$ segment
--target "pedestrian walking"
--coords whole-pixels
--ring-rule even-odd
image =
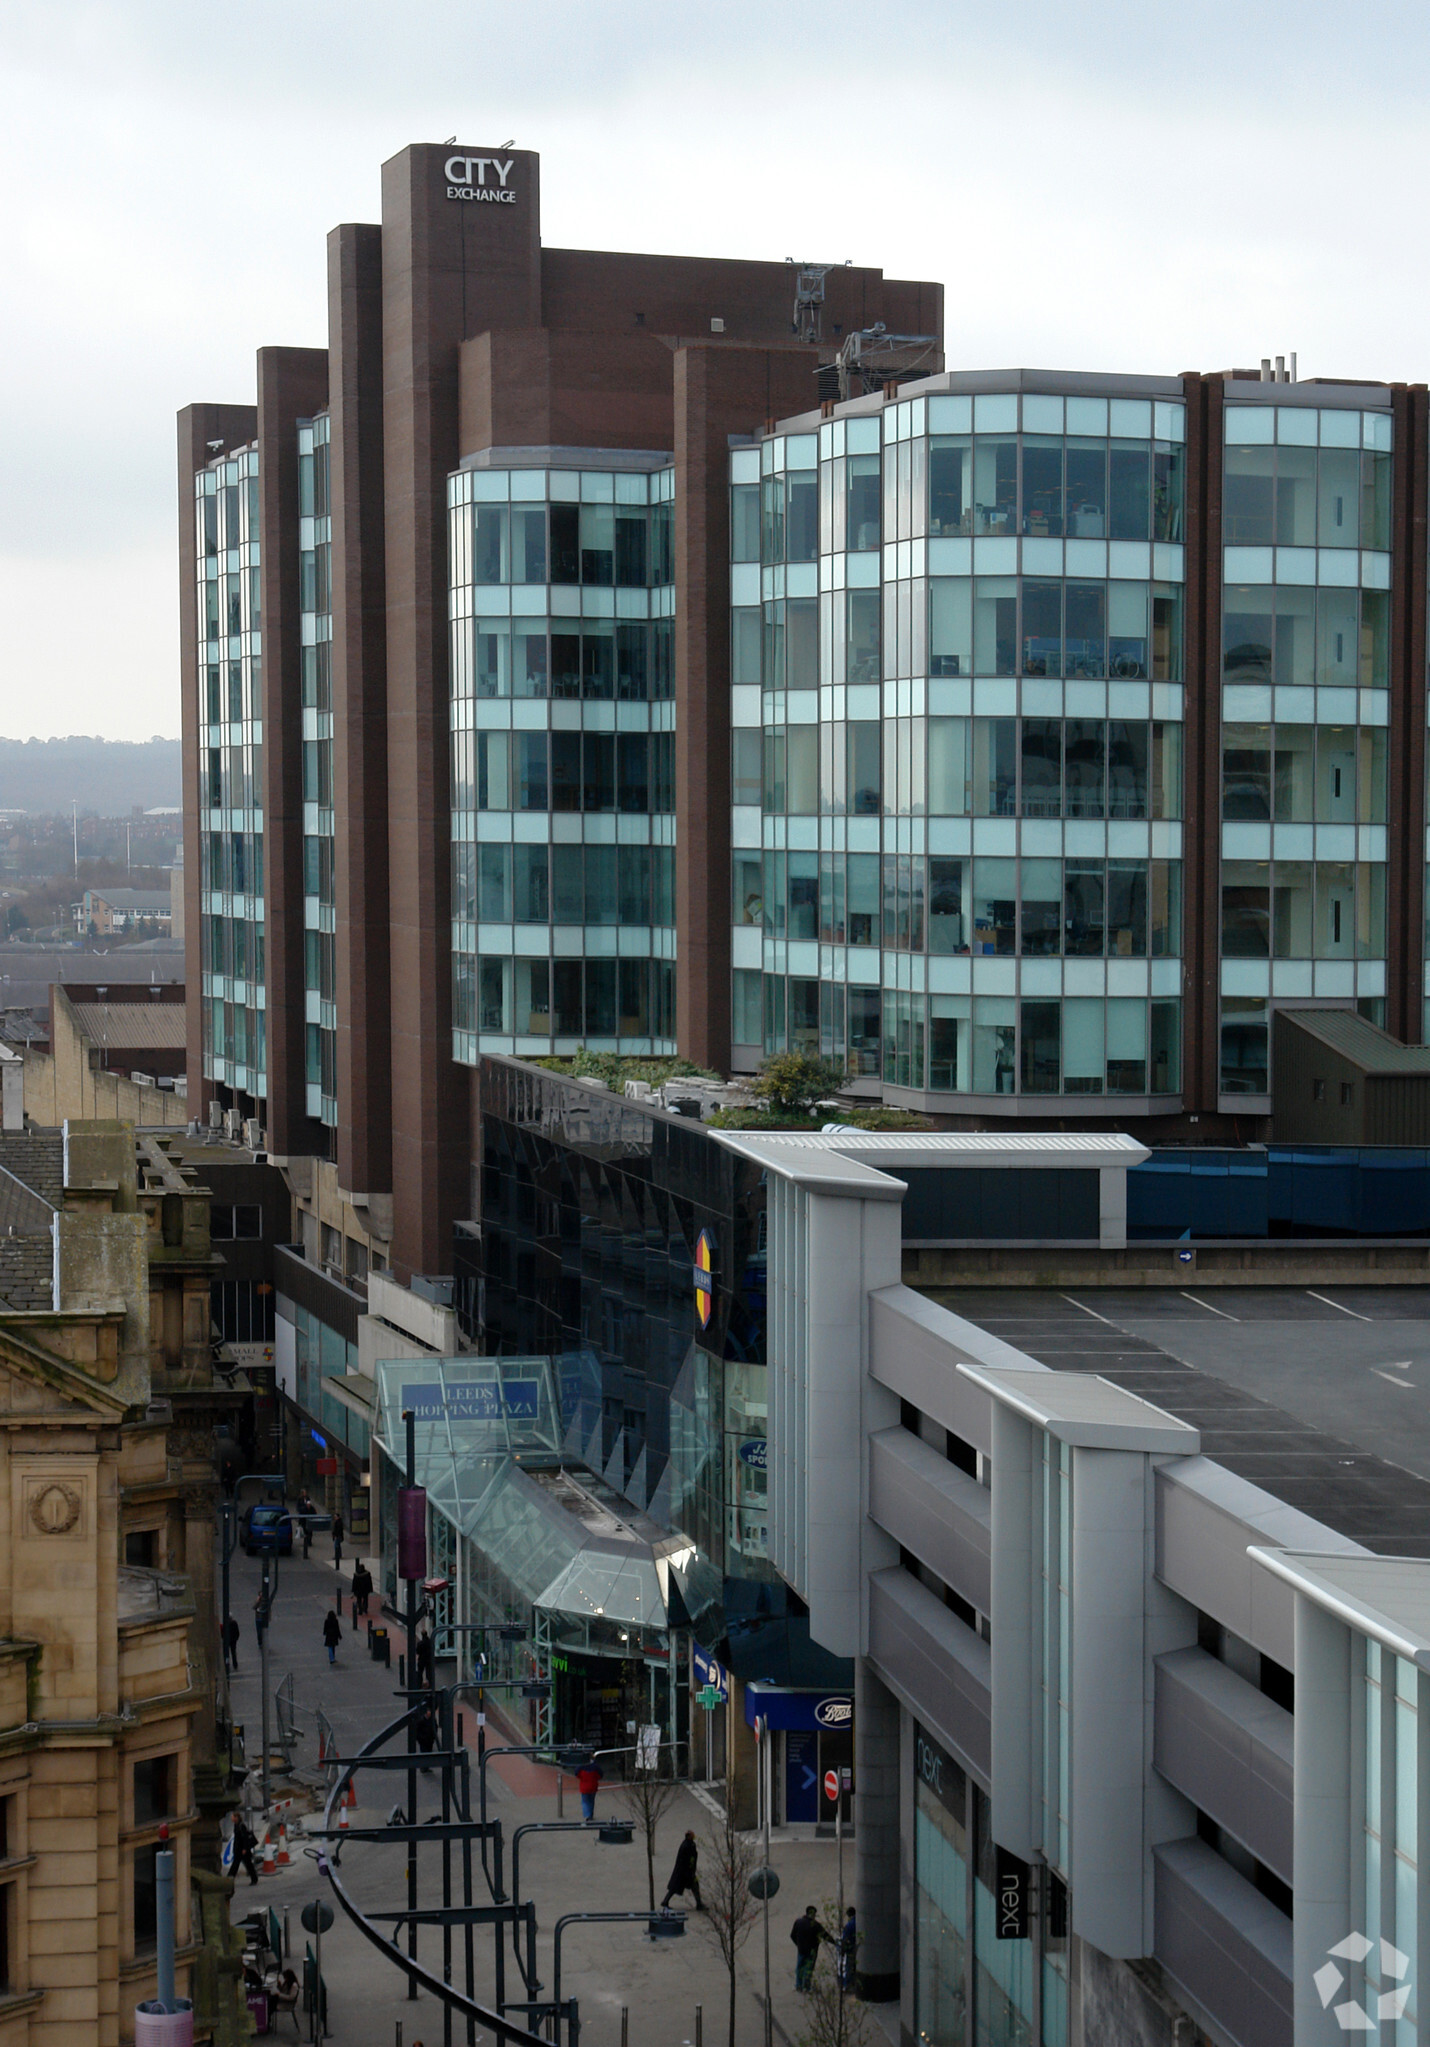
[[[368,1601],[375,1585],[370,1572],[363,1561],[359,1560],[353,1573],[352,1590],[355,1614],[361,1617],[366,1617],[368,1612]]]
[[[604,1774],[593,1758],[577,1770],[577,1782],[580,1795],[583,1819],[588,1821],[594,1818],[594,1805],[596,1794]]]
[[[224,1625],[224,1644],[226,1664],[236,1672],[238,1668],[238,1648],[240,1637],[240,1628],[236,1617],[230,1613]]]
[[[839,1986],[842,1992],[850,1995],[855,1989],[858,1938],[855,1907],[851,1906],[846,1909],[845,1919],[836,1943],[836,1954]]]
[[[417,1747],[426,1757],[430,1755],[435,1746],[437,1735],[436,1717],[431,1702],[426,1702],[422,1707],[414,1724],[414,1739]],[[425,1762],[421,1767],[424,1774],[431,1774],[431,1762]]]
[[[342,1559],[342,1548],[344,1537],[344,1525],[340,1512],[335,1512],[332,1518],[331,1530],[335,1571],[340,1567]]]
[[[303,1556],[306,1561],[310,1553],[314,1521],[317,1509],[305,1486],[300,1492],[297,1504],[297,1511],[300,1521],[303,1544]]]
[[[807,1993],[811,1986],[819,1947],[826,1934],[816,1917],[816,1908],[812,1904],[794,1921],[790,1937],[797,1949],[797,1961],[795,1987],[798,1992]]]
[[[330,1665],[335,1664],[335,1652],[342,1639],[342,1627],[337,1613],[330,1609],[325,1617],[323,1628],[323,1639],[327,1649]]]
[[[254,1860],[254,1850],[257,1843],[241,1812],[235,1814],[232,1837],[233,1850],[232,1867],[235,1877],[240,1868],[246,1868],[252,1886],[258,1882],[258,1874]]]
[[[687,1830],[679,1847],[661,1906],[662,1910],[669,1909],[671,1896],[683,1896],[688,1892],[693,1895],[697,1912],[703,1910],[698,1881],[698,1845],[694,1830]]]
[[[414,1681],[417,1686],[435,1687],[434,1660],[434,1644],[430,1632],[425,1628],[420,1628],[417,1633],[414,1658]]]

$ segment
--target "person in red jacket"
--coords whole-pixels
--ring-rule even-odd
[[[603,1777],[603,1772],[593,1759],[582,1766],[577,1773],[577,1780],[581,1801],[583,1819],[590,1822],[594,1817],[594,1803],[596,1794]]]

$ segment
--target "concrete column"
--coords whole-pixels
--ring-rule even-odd
[[[900,1720],[898,1702],[862,1657],[856,1659],[855,1768],[856,1852],[854,1898],[861,1941],[858,1965],[864,1996],[872,2002],[889,2002],[899,1997],[900,1967]]]
[[[1070,1871],[1074,1930],[1111,1958],[1141,1957],[1151,1951],[1151,1930],[1144,1920],[1144,1809],[1149,1761],[1146,1751],[1145,1665],[1146,1487],[1145,1459],[1139,1451],[1073,1449],[1071,1588],[1073,1619],[1070,1767],[1073,1800]]]
[[[991,1610],[996,1617],[991,1646],[992,1690],[991,1771],[994,1839],[1022,1859],[1031,1859],[1040,1845],[1041,1751],[1034,1718],[1039,1687],[1035,1650],[1038,1622],[1034,1604],[1035,1579],[1041,1567],[1033,1550],[1040,1471],[1041,1440],[1023,1417],[996,1400],[992,1403]]]
[[[1293,1865],[1295,1903],[1293,1996],[1296,2047],[1325,2047],[1346,2037],[1332,2011],[1323,2007],[1312,1976],[1328,1960],[1328,1950],[1353,1932],[1350,1872],[1351,1748],[1351,1630],[1299,1592],[1295,1612],[1296,1709],[1294,1735],[1295,1811]]]

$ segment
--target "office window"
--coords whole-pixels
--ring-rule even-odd
[[[170,1754],[136,1761],[133,1767],[133,1822],[136,1827],[158,1823],[172,1816],[174,1809],[174,1775],[177,1758]]]

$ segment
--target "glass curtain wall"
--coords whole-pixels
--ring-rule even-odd
[[[929,2047],[1066,2047],[1069,2039],[1067,1981],[1067,1893],[1058,1878],[1042,1865],[1022,1877],[1039,1894],[1036,1908],[1029,1898],[1028,1934],[1023,1939],[1000,1939],[997,1934],[998,1852],[993,1839],[989,1800],[931,1734],[914,1727],[914,2037]]]
[[[1278,403],[1271,400],[1226,405],[1223,504],[1221,931],[1221,1095],[1266,1097],[1271,1089],[1269,1016],[1278,998],[1341,1001],[1380,1024],[1385,1013],[1387,759],[1389,711],[1391,424],[1390,413]]]
[[[262,749],[263,745],[258,453],[256,446],[217,458],[194,476],[197,549],[198,690],[197,725],[200,737],[200,877],[203,1062],[205,1075],[260,1109],[266,1094],[265,933]]]
[[[632,1053],[675,1053],[673,468],[574,469],[461,470],[449,477],[454,1008],[454,1056],[470,1065],[480,1052],[569,1053],[581,1046]]]
[[[332,1128],[337,1124],[335,942],[335,839],[333,769],[330,465],[330,422],[327,413],[298,424],[300,508],[300,622],[302,646],[303,832],[305,949],[306,1085],[307,1113]]]
[[[1170,399],[931,391],[731,452],[732,905],[733,1039],[741,1065],[783,1048],[824,1052],[858,1075],[909,1093],[1080,1097],[1175,1095],[1180,1087],[1183,406]]]

